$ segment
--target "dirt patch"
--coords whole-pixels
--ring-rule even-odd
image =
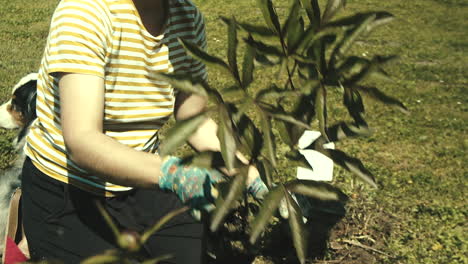
[[[346,213],[339,215],[336,210],[316,210],[315,219],[309,219],[307,225],[309,240],[309,252],[310,259],[307,263],[326,264],[330,263],[351,264],[368,264],[381,263],[382,259],[394,258],[391,254],[383,251],[385,245],[396,225],[397,219],[373,205],[367,204],[361,200],[353,200],[346,206]],[[298,263],[292,241],[287,221],[278,218],[274,220],[259,242],[255,245],[249,245],[247,231],[248,226],[242,217],[242,213],[236,211],[231,215],[222,229],[210,238],[212,257],[208,263],[213,264],[217,263],[268,264],[292,264]]]
[[[397,219],[374,204],[366,203],[362,198],[351,202],[347,208],[346,216],[334,226],[330,233],[328,244],[328,258],[321,260],[317,260],[316,263],[370,264],[377,263],[381,263],[382,259],[394,258],[391,253],[382,251],[386,247],[386,243],[397,226]]]

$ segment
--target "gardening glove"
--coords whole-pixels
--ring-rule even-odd
[[[175,192],[181,201],[191,207],[190,214],[197,220],[201,220],[201,211],[212,212],[215,208],[213,203],[217,195],[217,190],[212,186],[226,179],[220,171],[212,170],[184,165],[180,158],[169,156],[163,160],[161,171],[163,171],[159,179],[159,185],[161,189],[168,190]],[[260,177],[256,177],[247,187],[247,192],[260,201],[268,193],[268,189]]]
[[[223,174],[218,171],[184,165],[180,158],[169,156],[164,159],[161,168],[161,175],[159,179],[159,187],[164,190],[168,190],[174,192],[182,202],[186,204],[192,208],[192,214],[196,219],[200,212],[194,212],[197,210],[203,210],[210,211],[214,209],[213,201],[216,195],[216,191],[213,186],[215,184],[225,179],[224,178]]]
[[[254,198],[258,200],[262,200],[269,191],[268,187],[266,185],[261,179],[260,177],[256,177],[247,187],[247,193],[251,194]]]
[[[309,201],[308,197],[305,196],[300,194],[292,193],[288,191],[291,196],[293,199],[298,205],[303,215],[303,219],[304,223],[306,223],[308,218],[311,216],[312,207]],[[282,198],[280,202],[278,209],[280,216],[284,219],[288,219],[289,217],[289,213],[286,198]],[[277,185],[273,183],[273,187]]]
[[[263,200],[265,196],[269,191],[267,187],[261,179],[260,177],[257,177],[247,188],[248,193],[252,194],[254,198],[259,201]],[[296,202],[299,206],[304,216],[304,222],[306,222],[306,217],[310,216],[310,209],[311,211],[310,205],[306,197],[302,195],[298,194],[290,193],[292,197]],[[280,202],[278,209],[280,216],[284,219],[288,219],[289,215],[288,207],[287,206],[287,202],[284,197]]]
[[[312,207],[307,197],[303,195],[299,194],[292,193],[288,191],[295,202],[296,202],[300,209],[302,213],[303,217],[303,222],[306,223],[308,218],[311,217],[311,213]],[[278,209],[280,214],[283,219],[288,219],[289,217],[289,213],[287,205],[287,202],[285,198],[284,198],[280,201],[280,205]]]
[[[264,197],[268,192],[269,191],[267,187],[260,177],[256,177],[247,187],[247,193],[252,195],[255,199],[259,200],[263,200]],[[201,211],[196,209],[192,209],[191,212],[192,215],[195,219],[200,220],[201,218]],[[205,208],[204,207],[204,211],[209,212],[213,211],[215,208],[213,204],[209,204],[211,205]],[[217,191],[215,191],[216,195],[217,197]],[[213,196],[215,198],[216,198],[214,194]]]

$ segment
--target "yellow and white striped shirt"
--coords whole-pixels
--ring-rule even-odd
[[[44,55],[39,72],[38,82],[37,111],[38,118],[32,125],[25,149],[27,154],[39,170],[57,180],[68,183],[97,194],[112,196],[115,192],[129,190],[129,187],[115,185],[87,172],[68,158],[61,130],[60,111],[60,104],[58,92],[58,80],[53,73],[60,72],[90,74],[101,77],[105,80],[104,133],[121,143],[140,151],[155,152],[159,144],[158,131],[174,112],[174,92],[171,86],[154,78],[153,73],[161,72],[168,73],[174,72],[191,74],[195,78],[206,79],[206,70],[204,65],[188,56],[177,38],[183,38],[205,48],[206,44],[203,18],[195,6],[188,0],[169,0],[169,13],[164,32],[158,36],[152,36],[145,28],[132,0],[62,0],[53,15]]]

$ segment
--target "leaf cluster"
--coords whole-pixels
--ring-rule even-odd
[[[307,260],[307,244],[302,213],[291,193],[296,193],[320,200],[346,201],[346,196],[338,189],[326,183],[310,181],[293,181],[273,186],[277,162],[277,145],[281,142],[289,146],[291,154],[286,157],[292,165],[310,166],[299,152],[298,140],[305,130],[311,129],[316,121],[322,136],[307,148],[318,151],[332,159],[335,164],[349,171],[364,182],[374,187],[378,186],[373,175],[360,160],[339,150],[325,149],[323,145],[331,141],[340,141],[350,137],[369,135],[370,130],[364,116],[365,111],[363,95],[399,109],[405,113],[409,112],[401,102],[377,88],[364,84],[370,78],[390,79],[383,67],[396,56],[385,57],[377,55],[370,59],[350,54],[353,46],[360,39],[365,37],[375,29],[392,21],[394,16],[387,12],[366,12],[340,18],[335,17],[347,5],[345,0],[328,0],[324,7],[316,0],[291,0],[288,15],[282,24],[272,0],[256,0],[266,25],[255,25],[239,22],[234,18],[220,18],[227,26],[228,37],[226,61],[207,52],[189,41],[180,40],[189,53],[209,66],[219,68],[233,80],[234,86],[214,88],[185,76],[159,74],[160,78],[170,83],[177,89],[209,98],[216,106],[211,110],[219,115],[218,139],[220,139],[222,161],[229,171],[239,171],[230,181],[218,186],[220,192],[210,226],[212,230],[217,230],[229,212],[243,196],[248,166],[255,165],[261,169],[263,178],[271,188],[251,226],[250,242],[255,243],[282,201],[286,201],[290,217],[289,222],[297,255],[302,264]],[[203,113],[175,125],[161,146],[161,154],[166,155],[183,143],[210,114]],[[287,82],[282,86],[274,82],[265,87],[253,89],[255,67],[280,66]],[[342,103],[353,121],[330,124],[328,114],[329,103],[328,96],[330,90],[342,92]],[[216,152],[195,153],[190,159],[196,165],[209,167],[214,166]],[[239,31],[244,33],[245,52],[241,62],[238,61]],[[236,156],[237,149],[249,157],[249,164],[238,162]],[[235,101],[226,99],[233,91],[240,95]],[[280,142],[275,136],[274,128],[279,131]],[[292,107],[285,105],[292,100]]]

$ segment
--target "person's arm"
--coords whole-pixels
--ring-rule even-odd
[[[97,76],[81,74],[61,74],[59,83],[61,112],[61,122],[64,140],[70,158],[80,166],[110,182],[124,186],[153,188],[158,184],[158,180],[161,173],[161,159],[158,155],[137,151],[118,142],[103,133],[104,103],[104,80]]]

